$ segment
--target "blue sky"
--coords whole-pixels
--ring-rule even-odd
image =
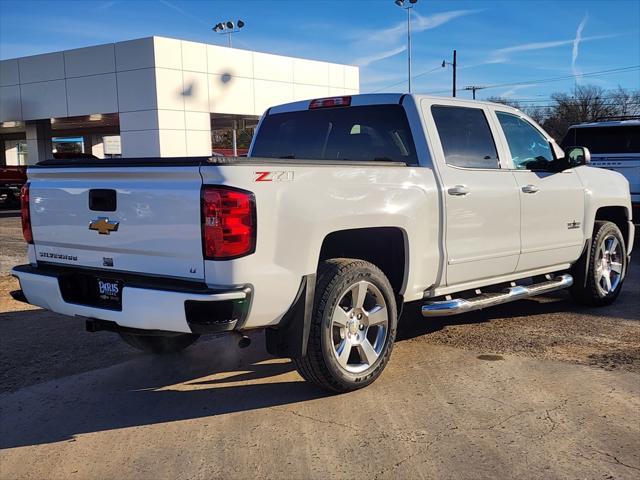
[[[189,1],[170,0],[30,1],[0,0],[0,58],[9,58],[153,35],[160,35],[226,45],[226,38],[211,31],[210,27],[219,21],[239,18],[247,22],[244,30],[233,38],[236,47],[328,61],[361,65],[361,92],[406,90],[406,14],[390,0],[290,1],[279,0]],[[431,72],[413,79],[414,92],[447,94],[451,87],[451,69],[438,67],[444,58],[450,60],[452,49],[458,49],[458,86],[477,85],[506,85],[478,91],[478,97],[503,96],[535,103],[546,103],[552,91],[570,91],[576,82],[614,88],[619,86],[640,90],[640,69],[545,83],[528,83],[533,81],[640,65],[640,0],[470,1],[418,0],[412,15],[413,31],[413,74]],[[459,96],[470,96],[470,92],[461,92]]]

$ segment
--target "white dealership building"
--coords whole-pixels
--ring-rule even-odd
[[[232,154],[234,149],[241,154],[245,151],[259,117],[268,106],[298,100],[359,93],[359,69],[353,66],[282,56],[163,37],[150,37],[140,39],[0,61],[0,164],[31,164],[65,152],[92,154],[98,157],[205,156],[215,153]]]

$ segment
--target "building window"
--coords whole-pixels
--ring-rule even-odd
[[[53,154],[84,153],[84,144],[83,137],[53,137],[52,140]]]
[[[27,152],[27,144],[26,140],[5,140],[4,143],[6,166],[17,165],[27,165],[27,161],[28,157]]]
[[[212,149],[213,155],[233,156],[233,148],[234,130],[235,132],[236,148],[238,156],[245,156],[248,152],[259,117],[224,114],[211,114],[211,129]]]

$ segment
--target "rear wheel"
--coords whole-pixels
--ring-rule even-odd
[[[125,333],[119,333],[122,339],[131,346],[140,350],[156,354],[162,354],[173,353],[181,351],[193,344],[200,336],[196,334],[183,334],[172,336],[162,336],[140,335]]]
[[[397,327],[397,311],[394,294],[388,279],[376,266],[363,260],[347,259],[331,259],[320,264],[316,289],[316,297],[306,357],[294,359],[298,371],[305,379],[325,389],[337,392],[345,392],[361,388],[373,382],[382,372],[390,358]]]
[[[610,305],[616,299],[620,292],[626,272],[627,264],[626,248],[622,234],[617,226],[613,222],[597,221],[595,225],[593,239],[590,250],[586,252],[584,260],[589,264],[580,263],[586,274],[586,278],[582,279],[578,276],[576,282],[570,290],[573,297],[578,303],[591,306],[601,306]]]

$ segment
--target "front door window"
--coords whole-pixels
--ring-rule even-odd
[[[515,115],[504,112],[496,112],[497,117],[505,134],[515,169],[548,171],[552,169],[552,165],[555,159],[549,141],[545,138],[543,134],[529,123]]]

